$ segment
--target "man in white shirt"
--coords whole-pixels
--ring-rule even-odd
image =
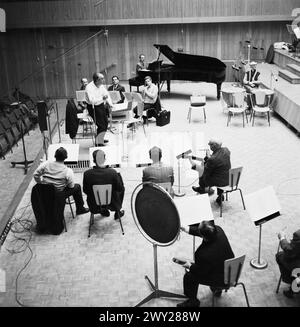
[[[108,92],[104,86],[104,76],[100,73],[93,73],[93,81],[88,84],[85,89],[86,95],[87,108],[90,116],[94,119],[97,126],[96,146],[103,146],[109,141],[104,139],[104,137],[108,127],[108,118],[109,112],[113,105],[110,97]]]
[[[152,79],[150,76],[146,76],[145,79],[145,86],[142,92],[142,95],[144,104],[143,111],[148,110],[147,113],[147,117],[143,115],[144,123],[146,120],[146,118],[157,117],[158,112],[161,110],[160,102],[158,96],[158,88],[153,82],[152,84]],[[137,108],[135,108],[134,110],[135,116],[136,114],[135,118],[139,117],[137,113]]]
[[[55,155],[56,161],[52,162],[50,161],[46,161],[40,164],[40,165],[33,174],[34,178],[37,183],[46,184],[50,184],[54,185],[56,189],[65,193],[65,198],[66,198],[72,195],[74,199],[76,206],[76,214],[79,215],[89,212],[89,209],[84,207],[84,203],[82,195],[81,186],[74,183],[74,175],[73,171],[64,164],[64,161],[67,157],[67,152],[65,148],[61,147],[56,150]]]

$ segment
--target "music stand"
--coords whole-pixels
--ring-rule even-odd
[[[191,151],[193,150],[189,150],[185,152],[177,156],[176,156],[178,167],[178,191],[176,194],[174,191],[174,195],[178,197],[186,196],[184,192],[181,192],[180,186],[181,180],[181,176],[180,163],[180,159],[186,158],[185,157],[185,155],[187,155],[193,152]]]
[[[174,201],[180,216],[181,226],[188,226],[200,223],[205,220],[209,221],[213,221],[214,219],[209,198],[208,194],[203,194],[199,195],[188,196],[183,198],[174,199]],[[193,258],[195,254],[195,236],[193,236]]]
[[[178,212],[172,199],[168,192],[158,185],[150,182],[146,182],[138,185],[134,190],[131,197],[131,209],[134,220],[140,232],[148,241],[152,243],[153,247],[154,273],[155,283],[154,285],[146,274],[145,278],[149,284],[153,292],[135,306],[140,306],[152,299],[164,297],[171,298],[186,298],[186,296],[165,291],[159,289],[158,284],[158,273],[157,250],[158,246],[164,247],[173,244],[178,238],[180,230],[180,220]]]
[[[277,198],[273,186],[269,186],[265,188],[250,194],[244,196],[245,205],[250,217],[256,226],[259,226],[259,237],[258,254],[258,258],[251,259],[250,263],[252,267],[258,269],[262,269],[266,268],[268,264],[266,260],[261,259],[261,243],[262,229],[262,225],[268,221],[277,217],[280,216],[280,212],[281,208]]]

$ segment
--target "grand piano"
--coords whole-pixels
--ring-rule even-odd
[[[215,83],[217,87],[217,98],[220,99],[220,92],[222,83],[225,79],[226,75],[226,66],[223,62],[216,58],[206,56],[194,55],[176,52],[174,51],[167,45],[153,44],[159,51],[158,59],[149,64],[148,69],[139,71],[136,77],[129,79],[130,91],[132,86],[137,86],[144,85],[144,76],[151,76],[153,82],[159,85],[160,90],[164,82],[167,82],[167,89],[170,93],[170,84],[171,80],[201,81],[211,83]],[[162,60],[159,59],[161,53],[174,64],[164,64]]]

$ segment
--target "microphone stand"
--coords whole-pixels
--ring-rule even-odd
[[[15,168],[16,165],[24,165],[24,173],[27,174],[27,171],[29,167],[29,165],[33,163],[33,160],[27,160],[26,150],[24,138],[23,124],[21,120],[20,122],[20,130],[22,142],[23,147],[24,161],[17,162],[15,161],[11,162],[12,168]],[[18,105],[18,109],[20,109],[19,95],[19,91],[16,87],[17,99]]]
[[[180,175],[181,177],[180,162],[180,158],[176,159],[179,161],[177,161],[178,165],[178,190],[177,194],[174,190],[174,195],[178,197],[182,197],[185,196],[185,192],[181,192],[180,183],[181,185],[181,180]]]

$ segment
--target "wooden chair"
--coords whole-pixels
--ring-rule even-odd
[[[246,300],[247,306],[248,307],[250,307],[246,290],[245,285],[241,282],[239,282],[239,280],[242,270],[245,259],[245,255],[235,258],[226,260],[224,263],[224,285],[218,286],[212,285],[208,285],[215,289],[212,293],[212,305],[214,308],[216,293],[217,293],[222,290],[226,292],[231,288],[240,285],[243,287],[244,295]]]
[[[228,201],[228,193],[234,192],[235,191],[239,191],[242,201],[244,210],[246,209],[245,206],[242,191],[240,188],[238,188],[239,183],[241,174],[243,167],[236,167],[238,168],[233,168],[229,170],[229,185],[224,187],[217,186],[217,188],[223,191],[222,196],[223,196],[225,192],[226,197],[226,201]],[[222,203],[223,201],[221,199],[220,206],[220,217],[222,217]]]
[[[270,127],[270,102],[271,96],[266,95],[265,92],[259,90],[254,93],[254,94],[250,95],[250,98],[252,106],[252,113],[250,119],[250,121],[252,117],[252,126],[254,126],[254,121],[256,112],[257,113],[266,113],[269,125]],[[253,101],[253,96],[255,99],[255,101]]]
[[[112,190],[112,184],[105,184],[103,185],[93,185],[93,189],[95,201],[98,206],[106,208],[104,207],[108,206],[111,202]],[[88,237],[90,237],[91,226],[93,225],[94,221],[94,217],[96,213],[91,212],[90,217],[89,230]],[[124,232],[121,219],[119,216],[119,221],[122,233],[124,236]]]
[[[234,93],[233,96],[233,105],[232,107],[228,107],[228,114],[227,125],[228,127],[230,120],[231,122],[231,116],[233,116],[236,114],[242,114],[243,122],[243,128],[245,125],[245,116],[246,114],[246,120],[248,124],[248,120],[246,112],[245,114],[246,109],[244,98],[244,93],[238,92],[240,93]]]
[[[194,95],[190,96],[190,104],[188,113],[187,118],[189,120],[189,124],[191,122],[191,118],[192,110],[202,108],[203,112],[204,119],[204,123],[206,123],[206,114],[205,110],[206,104],[206,97],[201,95]]]

